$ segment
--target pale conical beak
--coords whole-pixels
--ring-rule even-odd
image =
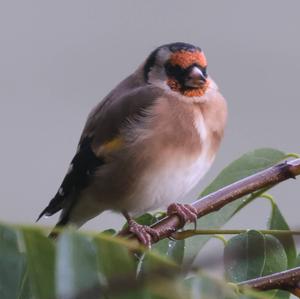
[[[205,83],[206,82],[206,78],[200,68],[193,66],[191,70],[189,72],[186,78],[185,82],[185,86],[188,87],[193,88],[197,88],[202,87]]]

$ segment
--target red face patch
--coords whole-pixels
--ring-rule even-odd
[[[168,79],[167,82],[168,86],[172,89],[171,90],[179,92],[183,95],[189,97],[194,97],[203,96],[205,93],[209,85],[209,81],[207,80],[205,84],[200,88],[187,90],[183,89],[179,83],[174,79]]]
[[[207,63],[206,58],[203,52],[197,51],[193,52],[187,51],[177,51],[171,55],[169,60],[172,65],[178,65],[183,69],[187,68],[193,64],[198,64],[203,67],[207,67]]]
[[[204,68],[207,66],[207,62],[204,53],[199,51],[192,52],[188,51],[178,51],[170,55],[169,63],[175,66],[177,65],[184,69],[188,69],[192,64],[197,64]],[[205,93],[209,85],[208,79],[201,87],[193,89],[186,89],[174,78],[169,78],[167,81],[168,86],[174,91],[178,91],[185,96],[191,97],[198,96],[203,96]]]

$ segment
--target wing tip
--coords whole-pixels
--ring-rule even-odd
[[[39,215],[35,222],[37,222],[45,215],[46,216],[50,216],[49,212],[47,212],[47,210],[49,207],[48,205]]]

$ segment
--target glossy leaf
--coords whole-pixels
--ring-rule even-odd
[[[264,235],[265,241],[265,256],[266,256],[263,270],[262,275],[263,276],[278,272],[283,271],[288,269],[288,259],[285,250],[283,246],[277,238],[271,235]]]
[[[127,244],[129,243],[119,238],[105,235],[101,235],[93,239],[97,255],[97,267],[101,274],[102,278],[106,281],[113,279],[117,276],[126,275],[130,276],[135,276],[135,265],[133,253],[129,251]]]
[[[157,251],[146,251],[141,257],[137,269],[137,273],[139,277],[146,275],[148,275],[148,273],[154,273],[167,275],[169,277],[178,275],[180,272],[181,267],[177,266],[179,265],[171,259],[164,255],[159,254]]]
[[[91,241],[91,238],[72,231],[62,233],[58,241],[57,248],[56,277],[57,297],[65,299],[72,298],[76,295],[80,295],[83,297],[87,297],[91,299],[101,298],[101,291],[99,277],[97,269],[97,263],[96,250],[94,245]]]
[[[183,261],[185,246],[185,240],[176,240],[178,241],[169,240],[168,245],[167,256],[173,260],[179,265],[181,265]]]
[[[23,229],[22,232],[23,242],[27,263],[27,273],[32,293],[35,298],[44,299],[51,299],[55,297],[55,274],[54,270],[55,258],[55,254],[54,245],[52,241],[46,237],[39,231],[31,229]]]
[[[283,152],[273,149],[265,148],[267,149],[258,149],[243,155],[226,167],[206,189],[202,192],[201,197],[217,190],[220,188],[267,168],[281,161],[286,156]],[[201,229],[202,228],[208,229],[219,228],[225,224],[236,213],[243,207],[256,198],[254,197],[246,196],[227,205],[218,211],[200,218],[197,222],[197,227]],[[185,262],[189,264],[193,262],[199,251],[206,243],[210,238],[210,236],[197,236],[186,240],[186,247],[184,257]]]
[[[241,294],[234,285],[230,285],[224,281],[208,276],[202,273],[199,273],[185,280],[184,282],[190,294],[188,298],[194,299],[198,298],[205,299],[270,299],[274,298],[270,292],[263,292],[245,288]]]
[[[157,221],[158,219],[153,215],[149,213],[146,213],[141,216],[135,219],[139,224],[146,225],[150,226],[151,225]]]
[[[297,267],[300,267],[300,254],[298,254],[295,264]]]
[[[231,163],[223,170],[220,173],[216,178],[201,194],[201,196],[208,194],[236,181],[251,175],[269,167],[281,161],[285,157],[285,153],[281,151],[275,149],[269,148],[261,148],[247,153],[243,155],[239,158]]]
[[[178,240],[176,241],[174,240],[165,239],[153,245],[153,249],[162,255],[164,255],[171,259],[179,265],[181,265],[183,261],[185,246],[185,240]]]
[[[195,298],[216,299],[238,299],[239,297],[232,288],[228,287],[228,285],[223,282],[217,281],[205,276],[195,275],[195,276],[185,280],[185,284],[187,285],[190,295],[190,298]]]
[[[4,225],[0,225],[0,298],[11,299],[20,298],[23,289],[24,292],[25,282],[26,264],[26,260],[25,256],[21,250],[20,245],[20,234],[14,229]]]
[[[244,233],[234,237],[228,241],[227,245],[224,251],[224,261],[226,274],[228,279],[233,282],[239,282],[258,277],[262,276],[263,268],[266,257],[265,254],[265,241],[264,237],[261,233],[254,231],[249,231],[248,233]]]
[[[114,229],[107,229],[103,231],[99,234],[102,235],[104,235],[113,236],[117,234],[117,231]]]
[[[148,279],[151,284],[157,275],[153,271],[153,269],[158,269],[154,266],[159,264],[159,269],[165,269],[166,265],[170,265],[167,260],[151,252],[145,253],[145,258],[142,257],[138,267],[141,270],[137,271],[137,265],[138,257],[143,253],[137,253],[130,242],[119,238],[106,235],[101,235],[94,239],[95,245],[96,243],[98,268],[102,278],[101,281],[104,286],[105,294],[109,299],[125,299],[138,298],[153,299],[157,298],[153,292],[149,288]],[[141,274],[142,272],[147,274],[147,287],[144,283],[145,278]],[[146,260],[149,261],[151,265],[151,269],[147,267],[147,263],[143,262]]]
[[[291,268],[295,266],[296,260],[296,248],[293,236],[291,235],[285,235],[277,234],[279,235],[274,235],[281,243],[283,246],[287,256],[288,262],[288,268]],[[286,221],[275,202],[271,201],[272,207],[271,214],[268,223],[268,228],[271,229],[290,230],[290,229]],[[278,290],[274,296],[274,299],[286,299],[290,297],[290,295],[287,291]]]
[[[23,277],[22,286],[21,288],[19,297],[16,298],[20,299],[34,299],[34,298],[31,291],[30,287],[29,280],[27,272],[25,272]]]
[[[193,299],[193,298],[189,296],[189,293],[184,284],[182,278],[175,278],[169,277],[165,275],[160,275],[158,274],[150,280],[147,281],[146,288],[144,288],[148,291],[149,297],[145,297],[148,299]],[[132,297],[135,298],[140,298],[138,297]]]
[[[254,278],[260,277],[287,269],[287,257],[284,249],[280,242],[275,237],[268,235],[264,235],[256,231],[252,230],[234,237],[229,240],[224,252],[224,264],[227,278],[233,282],[239,282]]]
[[[97,254],[97,265],[101,278],[102,283],[105,287],[105,294],[110,299],[116,299],[147,298],[146,293],[147,293],[140,284],[136,281],[136,258],[133,251],[132,252],[130,242],[114,237],[106,235],[101,235],[93,240],[96,246]]]
[[[290,268],[294,267],[296,260],[296,254],[297,256],[295,243],[292,235],[287,235],[277,234],[279,235],[274,235],[281,243],[283,246],[285,250],[288,260],[288,267]],[[269,229],[280,230],[290,230],[290,229],[285,219],[275,203],[273,201],[272,203],[272,208],[271,215],[269,220],[268,227]]]

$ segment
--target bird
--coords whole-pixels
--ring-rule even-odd
[[[56,227],[72,225],[78,228],[104,211],[109,210],[124,214],[127,221],[129,232],[135,235],[147,247],[157,236],[155,230],[148,226],[138,224],[134,218],[147,212],[167,206],[167,215],[176,214],[182,223],[195,222],[197,218],[196,210],[189,204],[178,203],[201,179],[209,169],[213,162],[223,137],[227,119],[227,104],[213,79],[208,75],[206,57],[200,47],[184,42],[174,42],[157,47],[135,71],[121,82],[101,101],[93,108],[88,117],[79,141],[78,147],[65,176],[57,192],[48,205],[40,214],[37,220],[44,216],[50,216],[61,211]],[[55,228],[49,236],[56,237]]]

